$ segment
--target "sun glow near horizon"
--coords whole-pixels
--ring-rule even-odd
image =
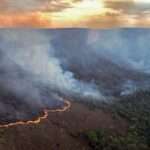
[[[150,5],[150,0],[133,0],[137,3],[149,3]]]
[[[104,3],[103,0],[84,0],[82,1],[71,4],[73,5],[69,8],[64,10],[64,11],[56,13],[53,14],[54,18],[60,20],[71,20],[69,21],[74,20],[79,20],[83,18],[81,17],[86,17],[99,14],[103,12],[104,7]]]
[[[20,0],[14,0],[12,7],[12,2],[9,0],[0,3],[0,9],[1,7],[0,14],[0,27],[27,27],[54,28],[77,27],[101,28],[120,27],[150,27],[150,0],[37,0],[30,0],[28,5],[24,0],[20,3]]]

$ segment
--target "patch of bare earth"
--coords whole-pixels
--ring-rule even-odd
[[[49,115],[47,119],[42,121],[40,124],[35,125],[31,125],[25,126],[27,125],[13,127],[4,129],[0,129],[0,150],[90,150],[90,148],[84,138],[83,139],[80,133],[84,131],[92,129],[102,128],[106,128],[112,129],[118,132],[122,132],[126,130],[127,128],[127,124],[124,120],[120,119],[115,120],[112,115],[111,112],[98,109],[92,110],[83,104],[77,103],[72,103],[72,107],[70,109],[65,112],[49,113]]]

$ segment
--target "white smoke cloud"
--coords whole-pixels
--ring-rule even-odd
[[[55,56],[55,52],[58,49],[54,49],[51,44],[51,35],[46,34],[46,31],[42,30],[0,30],[0,39],[1,41],[0,46],[0,50],[2,59],[1,61],[0,68],[5,70],[7,72],[7,76],[1,77],[1,83],[10,90],[14,92],[18,95],[25,97],[29,100],[29,104],[31,99],[39,100],[38,104],[42,103],[42,99],[46,98],[42,95],[41,97],[41,89],[37,86],[47,86],[50,88],[50,92],[55,91],[61,92],[62,94],[74,96],[78,96],[82,98],[90,98],[99,100],[103,100],[104,98],[94,83],[88,83],[75,79],[74,75],[72,72],[62,69],[60,60]],[[23,77],[20,77],[20,74],[18,72],[17,67],[23,70]]]
[[[82,31],[74,30],[76,31],[69,30],[50,32],[46,30],[14,30],[4,29],[0,31],[0,74],[1,72],[0,81],[0,85],[21,97],[25,97],[25,100],[29,103],[35,103],[42,105],[43,102],[48,96],[55,100],[55,92],[63,94],[66,96],[73,96],[86,99],[106,100],[104,95],[100,92],[113,94],[112,90],[117,91],[119,90],[126,93],[133,90],[135,82],[132,82],[131,78],[127,79],[123,76],[124,72],[119,75],[121,70],[116,69],[113,64],[110,63],[108,69],[106,62],[100,61],[98,60],[102,58],[107,58],[116,64],[125,67],[146,72],[150,71],[150,62],[149,58],[150,54],[149,36],[148,34],[137,33],[133,30],[134,35],[136,35],[135,40],[128,30],[123,30],[119,29],[115,30],[100,30],[102,31],[94,30]],[[78,72],[82,72],[83,70],[85,79],[87,73],[89,78],[88,80],[78,77]],[[69,67],[75,64],[76,62],[77,71],[71,72]],[[43,94],[43,87],[48,87],[48,95]],[[62,41],[61,49],[54,44],[61,41]],[[114,79],[115,72],[118,76]],[[70,39],[72,35],[74,33],[74,37]],[[107,80],[105,81],[105,76],[107,76]],[[108,83],[105,87],[105,82]]]
[[[88,38],[88,44],[92,46],[98,55],[101,55],[110,59],[114,62],[120,65],[121,63],[124,67],[126,66],[129,68],[135,69],[144,72],[150,73],[150,50],[149,38],[150,40],[149,30],[135,29],[114,29],[112,30],[105,30],[101,31],[93,30],[89,31]],[[93,40],[90,39],[95,39]]]

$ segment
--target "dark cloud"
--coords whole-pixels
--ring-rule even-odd
[[[56,11],[60,11],[66,8],[70,7],[70,4],[67,2],[63,0],[23,0],[25,1],[17,0],[0,0],[1,4],[0,2],[0,11],[3,12],[22,12],[27,11],[25,12],[32,11],[49,11],[51,12]]]
[[[124,13],[129,14],[138,14],[144,12],[142,11],[146,11],[150,10],[150,3],[141,2],[137,2],[130,0],[124,1],[126,0],[120,0],[116,1],[116,0],[114,1],[110,0],[106,0],[105,3],[106,8],[109,8],[117,10],[122,10]]]
[[[105,2],[106,8],[109,8],[118,9],[116,10],[121,9],[127,11],[131,10],[132,8],[133,10],[134,2],[132,1],[118,1],[106,0]]]

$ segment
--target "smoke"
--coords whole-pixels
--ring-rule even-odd
[[[112,30],[102,30],[104,31],[90,30],[88,33],[87,43],[92,47],[93,52],[97,55],[107,59],[118,66],[126,71],[126,76],[119,86],[121,90],[120,93],[121,96],[126,95],[132,94],[139,90],[144,90],[149,89],[150,69],[150,45],[149,41],[150,37],[149,35],[150,31],[149,29],[114,29]],[[127,74],[130,74],[133,73],[133,77],[129,78]],[[134,76],[138,76],[140,78],[135,79]],[[141,78],[141,74],[143,77],[142,81]]]
[[[113,30],[108,30],[98,31],[98,32],[95,30],[89,31],[88,38],[88,42],[93,48],[98,55],[101,55],[110,59],[114,62],[114,63],[119,64],[125,67],[134,69],[142,72],[149,73],[150,73],[150,61],[149,56],[150,58],[150,52],[149,50],[150,46],[149,41],[150,37],[149,34],[150,30],[142,29],[115,29]],[[89,39],[94,39],[92,40]]]
[[[0,87],[1,91],[0,95],[1,99],[9,99],[9,103],[15,99],[22,103],[26,103],[33,107],[43,107],[47,106],[54,107],[60,104],[59,96],[74,98],[84,100],[98,100],[100,101],[108,99],[113,96],[131,94],[140,89],[149,87],[149,82],[150,62],[149,58],[150,54],[149,47],[150,49],[149,40],[149,30],[120,29],[106,30],[93,30],[71,29],[53,30],[13,29],[14,30],[6,29],[2,29],[0,32]],[[14,95],[11,97],[7,96],[9,95]]]
[[[132,82],[134,81],[128,80],[123,84],[121,93],[119,94],[122,96],[127,95],[131,95],[137,91],[137,87],[136,83]]]
[[[119,96],[123,96],[132,94],[140,90],[145,90],[150,88],[150,53],[149,48],[150,30],[142,29],[123,29],[101,30],[71,29],[46,30],[24,29],[1,29],[0,32],[0,121],[3,121],[4,116],[9,121],[23,118],[28,119],[29,114],[35,116],[38,110],[45,108],[54,108],[64,104],[62,100],[65,96],[65,98],[76,100],[91,101],[95,103],[103,101],[108,102]]]
[[[63,69],[61,62],[55,55],[57,49],[54,48],[51,43],[51,34],[47,34],[45,30],[9,30],[1,30],[0,33],[0,67],[1,74],[0,79],[0,83],[1,87],[13,93],[19,97],[29,104],[36,105],[43,105],[44,103],[48,103],[52,106],[57,104],[58,97],[56,98],[57,93],[67,96],[73,97],[74,96],[80,98],[89,98],[99,100],[104,100],[104,96],[100,92],[98,88],[95,83],[91,81],[87,82],[79,80],[74,77],[74,73],[68,70]]]

